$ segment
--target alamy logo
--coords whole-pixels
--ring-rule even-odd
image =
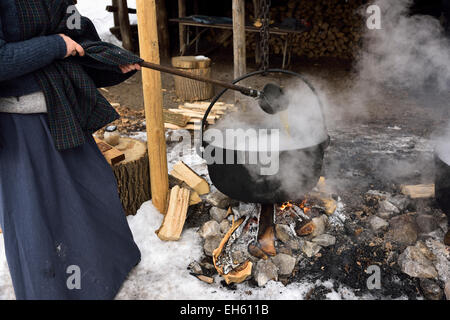
[[[67,28],[70,30],[77,30],[81,29],[81,16],[77,9],[75,5],[68,6],[67,13],[69,16],[67,20]]]
[[[366,282],[368,290],[372,290],[376,289],[377,290],[381,289],[381,270],[379,266],[375,265],[370,265],[365,272],[370,275]]]
[[[76,265],[72,265],[67,268],[66,273],[70,275],[67,279],[66,284],[68,289],[71,290],[80,290],[81,288],[81,270],[79,266]]]
[[[369,16],[366,21],[366,25],[369,30],[378,30],[382,29],[381,22],[381,10],[379,6],[377,5],[370,5],[369,7],[368,5],[366,12]]]

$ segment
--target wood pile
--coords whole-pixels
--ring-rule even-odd
[[[365,21],[361,13],[364,0],[351,0],[345,1],[333,0],[302,1],[298,0],[280,0],[273,3],[270,11],[271,27],[281,23],[287,18],[294,18],[299,21],[305,20],[311,24],[312,29],[305,33],[293,36],[292,54],[309,58],[332,57],[347,59],[352,59],[358,54],[361,44],[361,38]],[[282,54],[285,43],[285,36],[271,35],[270,40],[270,54]],[[247,32],[246,37],[248,58],[254,56],[257,44],[259,33]],[[258,20],[255,14],[253,1],[246,1],[246,23],[256,25]],[[207,40],[218,43],[222,31],[214,30]],[[225,47],[232,46],[232,40],[227,39],[221,44]]]
[[[197,102],[195,103],[186,103],[177,107],[179,108],[172,108],[164,111],[164,120],[166,129],[179,129],[194,130],[201,127],[200,125],[206,111],[210,104],[210,102]],[[207,121],[208,124],[213,124],[228,112],[237,110],[233,104],[226,104],[222,102],[217,102],[208,116]]]
[[[307,1],[286,0],[280,5],[271,7],[271,20],[281,23],[285,18],[294,18],[299,21],[303,20],[308,21],[313,28],[309,31],[294,37],[292,53],[299,56],[305,56],[309,58],[330,57],[349,59],[355,58],[359,50],[361,35],[363,30],[364,22],[363,18],[360,14],[360,9],[363,4],[363,0],[351,0],[347,1],[331,0]],[[284,38],[277,36],[271,36],[270,43],[271,52],[277,54],[282,54],[284,43]],[[256,37],[249,35],[248,46],[255,51],[256,43]],[[249,9],[247,12],[253,12],[253,6],[251,2],[248,2]]]
[[[186,219],[189,206],[197,204],[201,202],[200,195],[204,195],[210,193],[210,187],[207,181],[201,177],[183,162],[180,161],[174,165],[169,177],[169,182],[171,190],[169,199],[168,200],[167,211],[161,227],[156,232],[157,236],[164,241],[176,241],[180,239]],[[200,279],[203,281],[207,279]]]

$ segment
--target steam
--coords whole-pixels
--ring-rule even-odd
[[[367,30],[364,40],[364,50],[357,65],[360,81],[370,82],[375,89],[380,85],[413,90],[422,90],[431,82],[435,83],[438,90],[448,92],[450,84],[450,42],[444,35],[444,31],[439,20],[431,16],[419,15],[410,16],[409,10],[414,1],[410,0],[399,0],[395,1],[380,0],[373,2],[381,8],[382,30]]]
[[[410,15],[411,0],[378,0],[371,3],[381,8],[381,30],[365,30],[362,49],[354,66],[353,82],[340,92],[328,87],[325,82],[314,79],[313,84],[321,94],[321,98],[325,105],[325,113],[329,127],[337,120],[344,120],[360,116],[367,116],[371,99],[385,94],[388,89],[401,90],[427,96],[429,88],[433,88],[435,94],[450,93],[450,40],[446,38],[443,28],[438,19],[430,16],[418,15]],[[269,116],[261,110],[255,101],[246,101],[247,111],[229,115],[213,127],[223,130],[227,128],[280,128],[280,150],[304,148],[320,144],[328,137],[319,105],[315,96],[305,85],[296,81],[284,86],[289,102],[289,126],[292,131],[291,135],[287,134],[278,116]],[[270,179],[277,180],[280,188],[290,193],[298,187],[299,180],[296,174],[304,164],[312,159],[283,159],[283,169]],[[450,164],[450,122],[447,129],[437,134],[435,139],[438,153]],[[387,166],[385,176],[392,176],[388,170],[399,172],[398,168]],[[361,10],[362,15],[365,15],[366,4]],[[415,167],[402,165],[406,169]],[[257,172],[249,172],[257,177]],[[425,161],[423,158],[412,161]],[[333,164],[336,170],[340,165]]]

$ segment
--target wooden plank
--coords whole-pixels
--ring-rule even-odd
[[[96,138],[95,139],[96,143],[98,147],[109,164],[113,166],[114,165],[124,160],[125,160],[125,154],[117,149],[108,144],[104,141],[100,139]]]
[[[142,73],[143,88],[148,141],[148,148],[150,164],[150,170],[152,197],[153,204],[161,213],[165,213],[167,203],[168,191],[168,175],[165,133],[163,117],[163,104],[160,72],[145,68]],[[158,34],[156,18],[156,7],[155,0],[137,0],[137,7],[140,48],[140,56],[147,61],[158,64],[160,63],[158,39]]]
[[[176,178],[183,181],[190,187],[193,189],[200,195],[208,194],[210,192],[210,188],[208,182],[197,174],[190,168],[186,164],[179,160],[173,167],[173,169],[170,174]]]
[[[166,123],[170,123],[178,126],[183,127],[187,125],[191,119],[190,116],[181,113],[175,112],[173,112],[169,110],[165,110],[163,111],[164,121]]]
[[[159,230],[156,231],[159,238],[164,241],[176,241],[180,239],[181,235],[185,222],[189,205],[190,193],[189,189],[183,188],[178,187],[180,186],[176,186],[171,190],[169,203],[167,213]]]
[[[127,0],[118,0],[118,15],[121,34],[123,47],[127,50],[132,51],[134,51],[134,46],[132,37],[132,33],[130,23],[128,9]]]
[[[422,184],[418,185],[402,185],[401,188],[401,192],[405,195],[409,196],[411,199],[428,198],[434,198],[435,196],[435,185],[433,184]]]

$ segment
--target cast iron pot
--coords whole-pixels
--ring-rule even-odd
[[[435,153],[435,166],[436,170],[435,175],[435,193],[436,199],[438,203],[446,214],[450,225],[450,165],[441,158],[438,153]]]
[[[218,190],[235,200],[251,203],[265,203],[270,204],[299,199],[315,187],[320,177],[323,165],[324,153],[330,142],[330,137],[326,133],[326,138],[318,144],[306,148],[281,150],[279,156],[279,170],[277,175],[269,176],[257,174],[261,168],[257,165],[241,164],[226,164],[225,158],[228,151],[233,153],[236,160],[238,150],[230,150],[212,145],[204,139],[204,131],[206,127],[208,115],[215,104],[228,89],[225,89],[214,98],[208,108],[202,121],[200,145],[204,148],[198,151],[201,157],[205,158],[203,151],[210,146],[212,156],[223,154],[222,164],[216,163],[208,164],[208,169],[211,180]],[[233,81],[234,84],[251,77],[267,73],[280,73],[290,75],[299,78],[310,88],[317,98],[321,110],[322,118],[325,124],[322,104],[313,86],[301,75],[293,72],[280,69],[270,69],[266,71],[257,71],[243,76]],[[296,184],[288,190],[280,190],[281,182],[277,177],[289,176]],[[295,170],[288,171],[293,159],[300,164]],[[244,151],[247,158],[257,151]]]

